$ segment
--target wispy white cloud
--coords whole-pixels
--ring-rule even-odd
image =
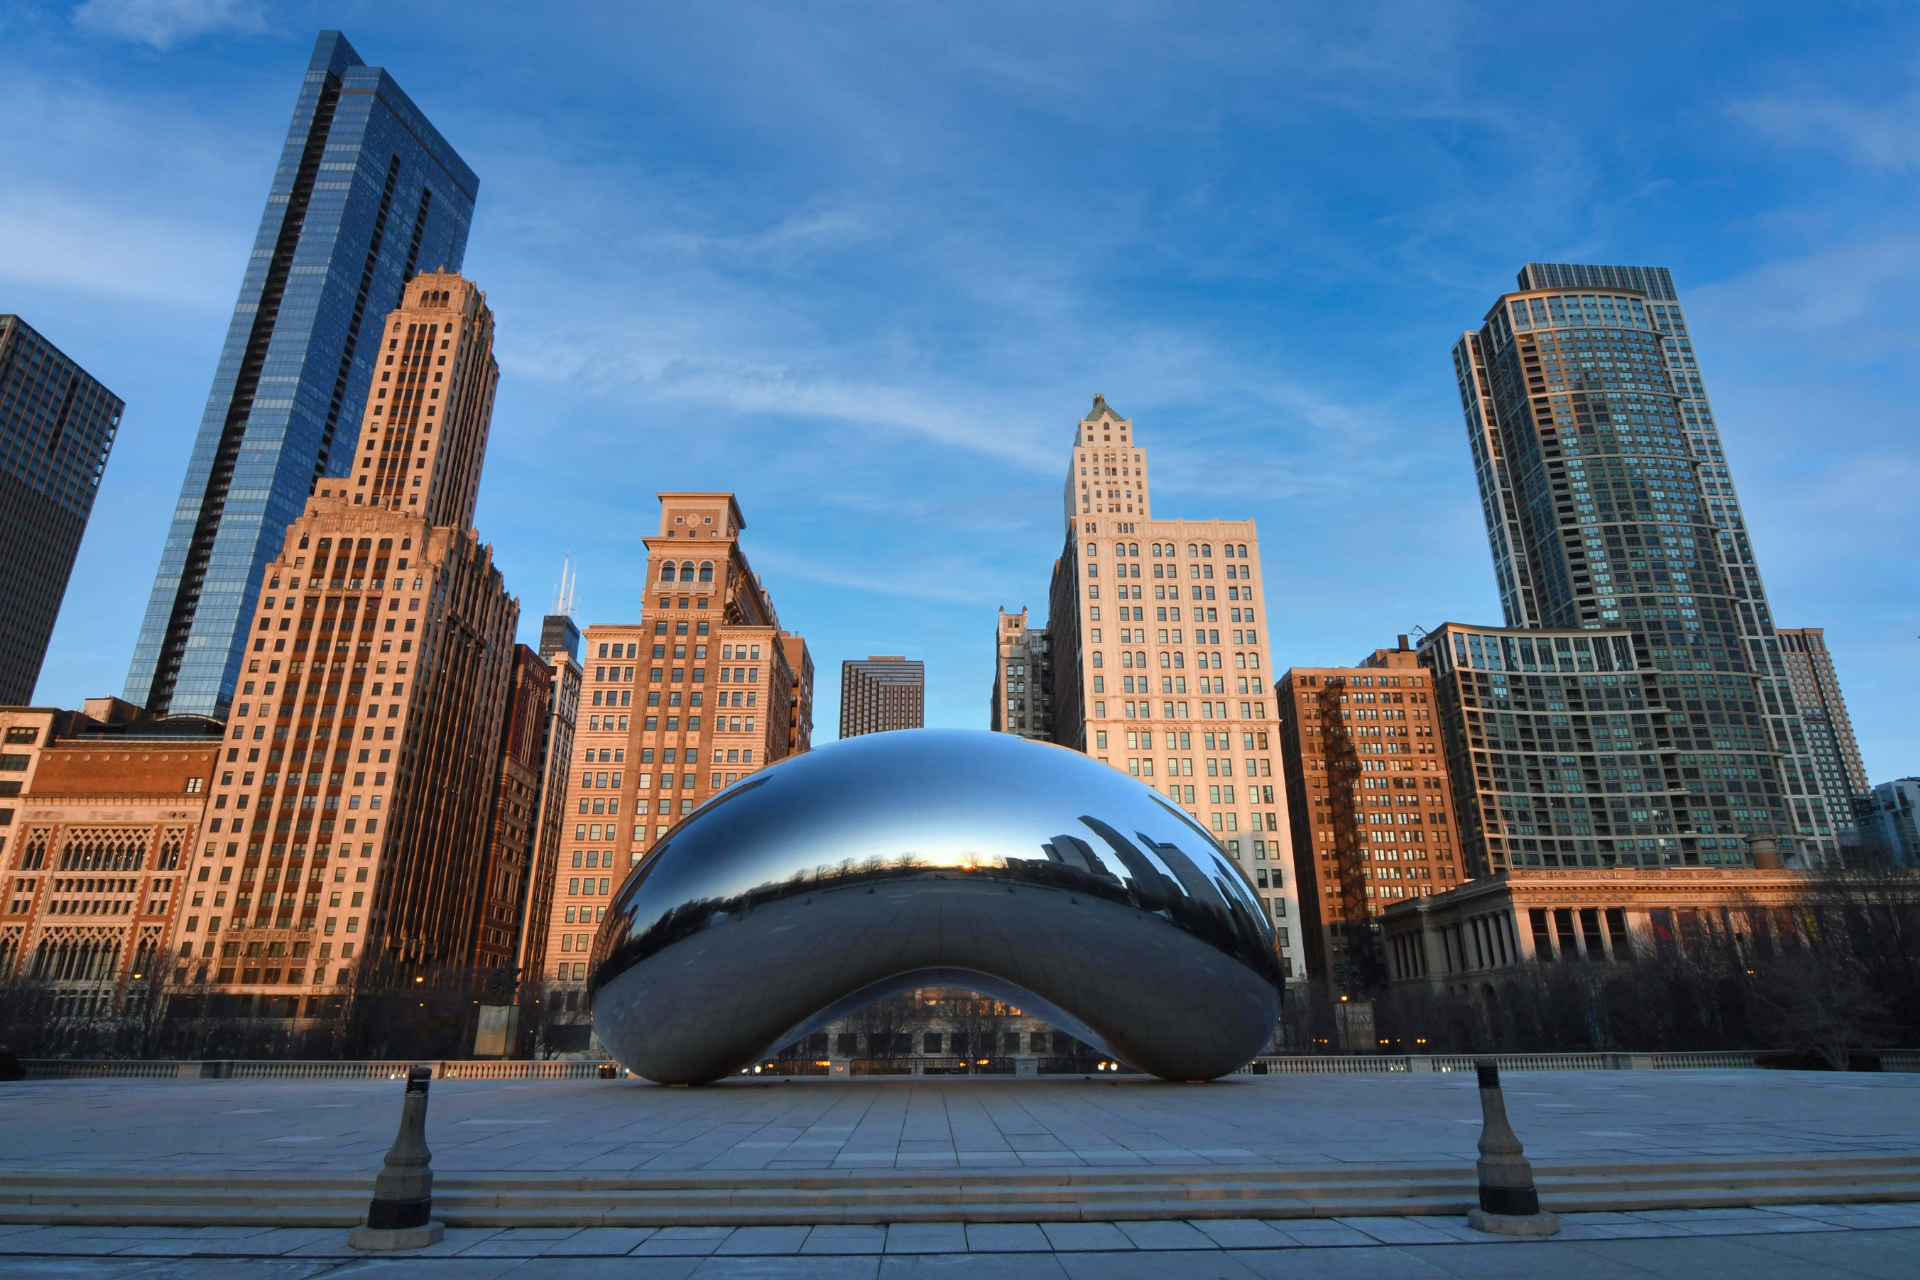
[[[239,272],[231,265],[245,261],[247,241],[206,225],[94,201],[38,186],[0,186],[0,242],[13,248],[0,258],[0,282],[73,290],[170,307],[230,307]],[[208,272],[209,263],[229,264],[224,271]]]
[[[1878,104],[1825,95],[1766,95],[1736,102],[1729,108],[1734,118],[1771,139],[1785,145],[1820,148],[1838,152],[1877,169],[1905,170],[1920,166],[1920,93],[1911,92]]]
[[[1920,285],[1920,236],[1903,231],[1821,246],[1808,253],[1767,261],[1733,278],[1691,291],[1690,307],[1709,320],[1705,342],[1719,342],[1737,336],[1815,345],[1823,357],[1853,364],[1895,353],[1911,354],[1920,349],[1920,333],[1911,322],[1910,300]]]
[[[162,51],[199,36],[223,31],[256,32],[266,29],[260,0],[86,0],[73,11],[76,24],[106,34],[149,45]]]

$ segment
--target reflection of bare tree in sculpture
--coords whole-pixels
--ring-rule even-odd
[[[874,1059],[889,1059],[910,1055],[914,1035],[926,1021],[911,992],[879,1000],[854,1014],[848,1022],[860,1035],[868,1057]]]
[[[974,1061],[1000,1055],[1003,1048],[1003,1029],[1007,1022],[1006,1006],[987,997],[970,993],[947,1001],[947,1016],[955,1037],[952,1048],[954,1056]]]

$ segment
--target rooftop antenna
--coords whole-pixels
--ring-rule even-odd
[[[571,565],[571,555],[569,549],[563,562],[562,576],[554,597],[554,614],[572,616],[575,608],[575,597],[577,585],[577,569]]]

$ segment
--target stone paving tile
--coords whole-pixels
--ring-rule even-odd
[[[1131,1250],[1135,1244],[1113,1223],[1085,1222],[1039,1223],[1041,1229],[1053,1251],[1060,1252],[1107,1251]]]
[[[669,1227],[660,1229],[630,1252],[629,1256],[645,1257],[668,1256],[684,1256],[703,1257],[711,1254],[735,1229],[726,1227]]]
[[[1139,1221],[1116,1224],[1135,1248],[1142,1250],[1194,1250],[1219,1248],[1212,1239],[1184,1221]]]
[[[1731,1237],[1673,1236],[1660,1239],[1599,1241],[1567,1244],[1565,1248],[1673,1280],[1698,1280],[1704,1276],[1741,1276],[1745,1280],[1786,1280],[1798,1276],[1835,1277],[1850,1274],[1831,1265],[1832,1254],[1817,1262],[1759,1248],[1746,1240]],[[1765,1237],[1769,1239],[1785,1239],[1794,1237]]]
[[[1373,1237],[1333,1220],[1285,1220],[1274,1223],[1275,1228],[1301,1245],[1311,1247],[1357,1247],[1377,1244]]]
[[[689,1257],[601,1257],[589,1258],[547,1257],[538,1260],[519,1263],[505,1274],[513,1280],[686,1280],[705,1259]],[[415,1280],[410,1272],[403,1265],[387,1273],[383,1280]]]
[[[861,1254],[881,1254],[885,1249],[887,1227],[878,1225],[822,1225],[811,1228],[801,1249],[802,1254],[833,1254],[838,1255]]]
[[[968,1250],[974,1252],[1005,1252],[1012,1251],[1045,1252],[1049,1250],[1047,1239],[1038,1225],[1031,1223],[995,1223],[991,1224],[969,1223],[965,1227]]]
[[[964,1223],[925,1223],[891,1224],[886,1229],[885,1252],[889,1254],[963,1254],[968,1250]]]
[[[548,1247],[574,1233],[574,1229],[509,1228],[475,1243],[460,1252],[460,1257],[500,1257],[529,1258],[542,1256]]]
[[[1186,1280],[1256,1280],[1260,1274],[1228,1252],[1213,1251],[1208,1253],[1170,1252],[1077,1253],[1057,1255],[1061,1267],[1072,1280],[1166,1280],[1170,1275]]]
[[[1264,1221],[1255,1219],[1195,1219],[1188,1224],[1205,1235],[1221,1248],[1232,1249],[1255,1248],[1297,1248],[1296,1242],[1274,1226]]]
[[[1266,1280],[1402,1280],[1451,1280],[1451,1273],[1390,1246],[1373,1246],[1320,1250],[1307,1257],[1286,1251],[1234,1251],[1224,1254]],[[1165,1258],[1170,1255],[1138,1255],[1144,1258]],[[1208,1255],[1181,1255],[1187,1258],[1204,1257]],[[1164,1275],[1176,1275],[1180,1273],[1169,1271]]]
[[[1423,1220],[1403,1217],[1344,1217],[1334,1220],[1385,1244],[1425,1244],[1446,1242],[1445,1236]]]
[[[1920,1254],[1920,1229],[1892,1229],[1883,1231],[1853,1232],[1841,1237],[1825,1236],[1815,1240],[1805,1236],[1774,1235],[1748,1241],[1754,1248],[1799,1261],[1839,1266],[1857,1275],[1876,1277],[1880,1280],[1912,1280]]]
[[[542,1257],[593,1256],[621,1255],[629,1252],[657,1232],[658,1228],[589,1227],[574,1230],[563,1238],[548,1242],[541,1252]]]
[[[811,1229],[807,1225],[793,1226],[756,1226],[736,1228],[714,1251],[715,1256],[734,1255],[793,1255],[800,1251]]]
[[[978,1280],[982,1273],[982,1259],[979,1254],[961,1253],[908,1255],[890,1254],[881,1260],[878,1280],[971,1280]],[[991,1280],[1066,1280],[1067,1275],[1058,1256],[1051,1254],[1006,1254],[997,1256],[991,1262]]]
[[[870,1280],[878,1273],[880,1258],[871,1256],[860,1258],[790,1255],[786,1256],[714,1256],[701,1261],[691,1274],[694,1280]]]

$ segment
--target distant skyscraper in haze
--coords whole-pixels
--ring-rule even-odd
[[[1780,628],[1781,653],[1787,670],[1789,686],[1802,716],[1806,737],[1818,769],[1822,792],[1830,798],[1829,809],[1843,844],[1852,843],[1863,825],[1871,826],[1875,803],[1832,658],[1824,642],[1824,628]]]
[[[344,476],[352,463],[355,421],[375,384],[382,318],[400,303],[404,284],[421,269],[459,272],[477,190],[477,177],[383,69],[365,66],[340,32],[323,30],[316,42],[188,465],[129,673],[125,697],[152,710],[226,715],[264,566],[282,550],[283,536],[320,478]],[[428,399],[427,369],[414,368],[408,390]],[[459,526],[471,521],[452,512],[443,523]]]
[[[107,389],[16,316],[0,314],[0,705],[22,705],[31,699],[124,404]]]
[[[1776,834],[1789,861],[1819,861],[1836,853],[1835,818],[1847,801],[1823,792],[1671,275],[1666,268],[1530,264],[1521,271],[1518,290],[1500,297],[1479,330],[1463,335],[1453,352],[1508,627],[1531,629],[1624,628],[1634,633],[1637,667],[1655,674],[1646,705],[1654,741],[1592,759],[1563,743],[1557,766],[1652,768],[1701,785],[1686,808],[1656,804],[1631,824],[1641,865],[1649,842],[1663,863],[1693,864],[1736,844],[1727,837]],[[1623,848],[1615,840],[1522,838],[1522,829],[1495,833],[1504,865],[1609,865]],[[1482,758],[1473,764],[1531,768],[1541,762]]]
[[[901,656],[874,655],[864,660],[843,660],[839,737],[844,739],[857,735],[924,727],[924,663]]]

